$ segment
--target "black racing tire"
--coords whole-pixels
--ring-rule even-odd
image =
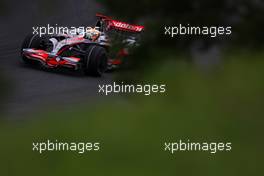
[[[83,68],[85,74],[87,75],[99,77],[103,75],[103,74],[107,69],[107,65],[108,59],[106,50],[102,47],[97,45],[90,45],[87,49],[84,57]]]
[[[21,56],[24,63],[29,64],[31,64],[35,63],[31,60],[30,60],[23,55],[23,49],[28,48],[40,49],[44,49],[44,46],[42,44],[43,40],[47,39],[46,38],[45,36],[41,37],[37,34],[30,34],[26,36],[22,44],[21,51]]]

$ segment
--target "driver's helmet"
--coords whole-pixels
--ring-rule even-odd
[[[101,33],[99,32],[101,31],[99,31],[94,28],[87,28],[85,35],[85,38],[90,39],[88,40],[96,41],[99,37]]]

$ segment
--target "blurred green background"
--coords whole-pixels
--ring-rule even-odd
[[[99,104],[80,107],[73,110],[66,110],[61,112],[42,113],[41,118],[24,122],[17,123],[3,121],[0,126],[1,142],[0,148],[1,154],[1,175],[101,175],[187,175],[261,175],[263,166],[263,150],[264,144],[262,139],[263,131],[263,91],[264,87],[262,54],[240,52],[227,57],[223,67],[217,69],[209,75],[204,73],[189,63],[171,60],[155,69],[145,77],[144,81],[162,82],[167,84],[167,93],[163,95],[147,97],[143,96],[133,96],[123,99],[115,98]],[[69,142],[101,142],[101,148],[99,152],[86,153],[81,155],[74,152],[51,152],[40,154],[32,151],[32,142],[42,142],[48,139]],[[181,152],[172,155],[164,151],[164,142],[176,142],[181,139],[202,142],[232,142],[232,151],[213,154],[206,152]]]
[[[138,95],[125,95],[121,97],[112,97],[103,102],[75,107],[62,111],[43,112],[33,115],[31,119],[23,121],[2,120],[0,124],[1,143],[0,148],[0,161],[1,175],[86,175],[140,176],[181,175],[240,175],[263,175],[264,152],[263,129],[264,67],[263,36],[259,21],[263,24],[263,10],[260,5],[255,5],[249,1],[223,1],[219,2],[199,1],[175,1],[179,4],[175,5],[170,1],[142,1],[132,4],[119,0],[117,1],[99,1],[105,4],[108,12],[114,16],[120,16],[127,21],[143,22],[147,28],[142,46],[132,57],[136,61],[131,69],[117,73],[116,81],[124,80],[152,84],[167,84],[167,94],[150,96]],[[235,16],[239,16],[240,21],[229,25],[234,26],[234,37],[215,40],[200,38],[172,40],[162,36],[162,26],[165,22],[171,24],[176,24],[180,21],[194,20],[198,24],[227,23],[230,16],[229,12]],[[52,152],[41,154],[32,151],[32,142],[42,142],[48,139],[70,142],[101,142],[101,148],[99,152],[86,153],[81,155],[74,152]],[[164,142],[176,142],[181,139],[199,142],[232,142],[232,151],[213,154],[206,152],[180,152],[172,155],[164,151]],[[196,49],[197,41],[204,49]],[[215,45],[217,52],[210,52]],[[249,28],[251,23],[255,25]]]

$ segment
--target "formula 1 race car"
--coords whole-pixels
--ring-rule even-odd
[[[114,20],[109,17],[99,14],[95,14],[99,19],[95,26],[96,27],[87,27],[85,30],[81,29],[76,30],[74,34],[68,32],[64,33],[44,35],[35,34],[31,34],[26,37],[22,45],[21,53],[23,61],[27,64],[37,64],[44,68],[52,69],[64,67],[76,70],[81,70],[86,74],[94,76],[101,76],[105,71],[118,67],[122,62],[122,58],[128,54],[128,48],[130,47],[137,46],[140,36],[144,29],[144,26],[134,25]],[[109,52],[113,46],[114,41],[120,41],[122,48],[116,52],[115,56],[110,56]]]

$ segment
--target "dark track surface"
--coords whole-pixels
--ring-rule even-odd
[[[6,100],[4,102],[5,113],[9,116],[17,118],[23,115],[31,113],[35,111],[58,107],[66,105],[66,107],[83,102],[93,102],[99,97],[98,93],[98,84],[102,84],[111,81],[111,74],[108,74],[101,78],[94,78],[85,76],[75,72],[49,72],[28,67],[22,64],[19,51],[21,44],[25,35],[31,32],[34,25],[52,23],[69,26],[93,25],[95,21],[94,14],[101,8],[91,0],[81,0],[77,3],[73,0],[64,1],[60,0],[55,1],[63,3],[63,6],[60,7],[60,11],[53,10],[52,15],[48,14],[49,8],[42,8],[43,4],[48,3],[43,0],[38,2],[29,0],[21,2],[13,8],[12,3],[17,3],[18,1],[11,0],[8,4],[11,8],[6,16],[2,17],[1,22],[5,23],[5,28],[0,29],[0,69],[8,81],[10,90]]]

